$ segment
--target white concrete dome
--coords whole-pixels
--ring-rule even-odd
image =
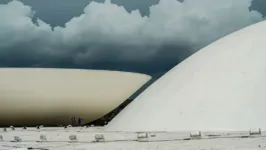
[[[209,45],[196,53],[172,69],[148,88],[127,107],[109,123],[105,130],[132,131],[171,131],[220,130],[218,131],[228,130],[232,131],[237,130],[248,130],[251,128],[266,128],[266,122],[264,118],[266,114],[266,21],[245,28],[229,35]]]
[[[83,123],[87,123],[103,116],[111,111],[119,105],[135,92],[150,79],[150,76],[142,74],[125,72],[92,70],[68,69],[20,68],[0,68],[0,125],[4,126],[9,125],[40,125],[44,124],[53,125],[67,125],[72,123],[73,116],[76,120],[80,117]]]

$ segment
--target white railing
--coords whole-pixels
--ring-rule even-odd
[[[65,129],[63,128],[56,128],[51,129],[42,127],[34,128],[17,128],[12,127],[8,128],[5,128],[0,131],[0,142],[21,142],[25,141],[40,142],[84,142],[90,143],[97,142],[101,142],[132,141],[145,142],[168,141],[187,140],[202,139],[225,138],[238,138],[247,137],[245,138],[252,137],[263,137],[266,135],[260,128],[256,129],[251,129],[247,131],[241,132],[219,132],[211,134],[208,132],[199,131],[189,132],[128,132],[106,132],[103,130],[99,132],[92,131],[94,130],[89,131],[90,128],[83,128],[69,127]],[[129,135],[124,137],[124,134]]]

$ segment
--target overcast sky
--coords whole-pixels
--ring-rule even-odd
[[[156,77],[167,71],[184,59],[201,48],[221,37],[244,27],[262,20],[266,12],[266,0],[245,0],[186,0],[182,3],[176,0],[133,0],[112,0],[112,3],[104,2],[104,0],[97,0],[94,3],[89,0],[26,0],[10,2],[6,0],[2,0],[0,7],[0,67],[55,67],[72,68],[105,69],[138,72],[149,74]]]

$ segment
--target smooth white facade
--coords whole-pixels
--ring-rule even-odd
[[[143,74],[123,72],[113,71],[81,70],[77,69],[48,69],[36,68],[32,69],[28,68],[2,68],[0,71],[0,125],[40,125],[44,124],[55,125],[67,125],[72,123],[71,117],[79,117],[83,119],[83,123],[87,123],[103,116],[114,109],[140,88],[144,84],[152,77]]]
[[[106,130],[129,131],[190,131],[205,130],[210,131],[214,130],[221,131],[248,130],[252,128],[259,128],[266,129],[266,121],[265,117],[266,113],[266,21],[248,27],[231,34],[209,45],[196,53],[175,67],[158,80],[139,96],[107,125]]]

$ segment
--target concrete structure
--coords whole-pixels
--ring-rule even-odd
[[[76,69],[66,69],[18,68],[2,68],[0,71],[0,126],[21,125],[59,125],[61,124],[66,125],[74,123],[87,123],[105,115],[119,105],[136,91],[151,78],[149,76],[136,73],[132,73],[113,71],[82,70]]]
[[[266,128],[266,122],[264,118],[266,112],[266,31],[266,21],[248,27],[227,36],[209,45],[196,53],[175,67],[148,88],[117,116],[112,120],[106,128],[106,130],[133,131],[194,131],[201,130],[232,131],[236,130],[243,131],[252,128]]]
[[[255,135],[250,135],[249,131],[235,132],[202,132],[200,137],[193,137],[190,132],[158,132],[146,133],[124,132],[106,132],[102,127],[98,128],[92,127],[88,128],[76,127],[66,128],[68,129],[60,128],[44,128],[46,127],[38,129],[34,128],[21,129],[23,128],[17,128],[14,130],[7,128],[5,132],[1,127],[0,130],[0,147],[1,150],[266,150],[266,145],[265,132]]]

